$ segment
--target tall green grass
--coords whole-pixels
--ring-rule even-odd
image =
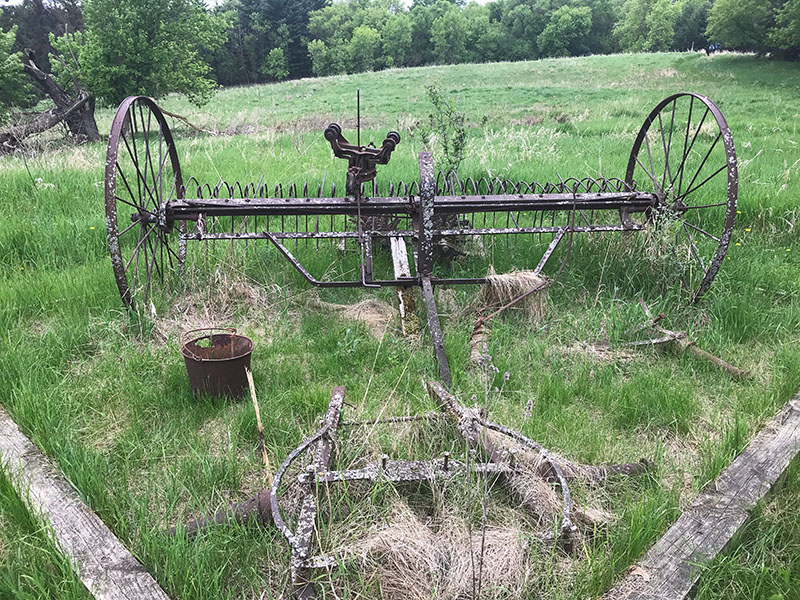
[[[557,181],[558,176],[622,175],[636,132],[650,109],[667,94],[686,90],[704,93],[720,105],[733,131],[740,162],[740,191],[735,242],[711,290],[699,305],[687,307],[668,260],[653,260],[650,238],[613,236],[576,239],[565,272],[550,292],[547,318],[535,324],[514,313],[495,321],[488,350],[500,372],[491,386],[501,387],[503,373],[510,373],[501,394],[490,394],[489,415],[573,459],[599,463],[658,458],[658,472],[642,481],[619,481],[585,498],[621,515],[605,534],[589,541],[565,577],[562,556],[531,552],[544,574],[524,594],[576,598],[599,593],[657,537],[703,484],[725,467],[747,439],[800,385],[798,245],[800,75],[795,66],[737,55],[653,54],[399,70],[220,91],[210,105],[196,110],[177,97],[166,98],[164,107],[229,135],[209,137],[175,126],[182,171],[203,180],[279,181],[344,182],[344,164],[332,157],[320,132],[329,121],[343,121],[346,136],[353,130],[355,88],[360,86],[366,139],[379,140],[392,128],[404,138],[380,178],[415,180],[420,144],[413,125],[429,112],[422,84],[436,80],[471,121],[464,174]],[[168,525],[249,495],[267,485],[258,454],[253,409],[249,402],[218,402],[192,396],[177,347],[176,324],[191,305],[209,303],[256,342],[253,366],[269,455],[274,465],[316,427],[334,385],[347,385],[346,419],[434,410],[420,382],[438,373],[428,339],[405,341],[393,327],[381,341],[361,322],[345,320],[307,300],[313,293],[330,302],[352,303],[372,296],[393,303],[393,291],[311,290],[285,262],[262,245],[245,257],[242,250],[198,266],[156,317],[127,315],[121,307],[105,246],[101,144],[73,148],[56,146],[36,156],[0,158],[0,402],[174,598],[258,597],[264,589],[278,598],[286,589],[287,546],[274,529],[215,527],[193,541],[163,535]],[[757,374],[753,382],[737,382],[695,358],[652,348],[610,360],[593,359],[582,343],[625,340],[627,331],[645,319],[637,300],[668,314],[667,327],[687,331],[699,346]],[[64,561],[43,545],[15,543],[21,518],[13,501],[2,500],[0,538],[2,572],[30,597],[68,597]],[[485,390],[468,367],[474,288],[457,288],[439,297],[456,392],[466,401]],[[351,502],[363,525],[384,518],[390,493]],[[352,269],[356,258],[325,247],[306,256],[318,268]],[[499,271],[529,266],[536,256],[501,251],[492,256]],[[261,290],[259,303],[230,297],[233,281]],[[354,594],[367,584],[349,567],[336,581]],[[413,457],[442,449],[419,436],[408,450]],[[769,553],[768,534],[753,528],[754,539]],[[350,460],[362,449],[356,438],[343,456]],[[101,129],[108,129],[112,110],[100,112]],[[392,450],[392,435],[383,432],[380,444]],[[379,249],[379,264],[388,269],[388,255]],[[441,434],[436,441],[457,442]]]

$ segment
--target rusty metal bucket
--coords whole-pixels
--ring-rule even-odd
[[[238,397],[247,389],[248,385],[245,369],[250,367],[251,356],[254,345],[250,338],[236,334],[236,329],[228,328],[201,328],[182,333],[180,351],[184,358],[191,388],[195,394],[207,394],[213,396]]]

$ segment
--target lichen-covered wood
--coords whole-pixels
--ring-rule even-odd
[[[688,596],[702,572],[702,568],[721,552],[745,521],[759,500],[767,494],[792,460],[800,453],[800,392],[770,421],[726,470],[702,492],[693,504],[649,551],[627,577],[605,595],[605,600],[682,600]]]
[[[32,512],[46,520],[51,527],[55,541],[69,559],[88,591],[98,600],[168,600],[168,597],[142,565],[120,542],[98,516],[83,503],[74,488],[65,480],[32,442],[25,436],[7,413],[0,407],[0,460],[11,477],[17,491]]]

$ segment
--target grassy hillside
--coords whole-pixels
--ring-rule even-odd
[[[488,350],[499,373],[486,391],[468,365],[474,287],[438,291],[456,393],[464,400],[488,394],[489,415],[570,458],[591,463],[656,460],[654,476],[575,491],[579,503],[618,515],[604,530],[588,535],[576,557],[552,551],[529,532],[542,528],[503,497],[490,500],[490,524],[514,527],[527,550],[517,589],[490,593],[500,597],[584,598],[599,594],[649,545],[800,385],[800,247],[797,243],[800,189],[800,75],[796,65],[731,54],[651,54],[399,70],[222,90],[201,110],[171,96],[162,105],[221,135],[203,135],[174,122],[183,175],[209,181],[321,182],[323,178],[344,186],[344,162],[333,158],[321,131],[332,120],[343,124],[346,135],[355,129],[355,88],[362,98],[362,139],[379,141],[392,128],[404,138],[381,177],[416,179],[416,154],[423,148],[417,125],[432,110],[422,85],[436,82],[469,118],[468,152],[460,175],[557,181],[559,177],[622,176],[636,133],[653,105],[673,92],[694,90],[718,103],[732,130],[739,159],[740,193],[734,243],[709,294],[696,306],[681,305],[669,258],[653,259],[652,238],[611,236],[577,240],[564,273],[551,291],[547,315],[539,324],[513,314],[496,323]],[[428,339],[405,341],[393,321],[381,338],[362,320],[348,318],[318,301],[352,304],[371,297],[393,304],[393,291],[313,291],[267,247],[223,254],[156,315],[130,316],[121,307],[106,248],[103,184],[104,144],[68,148],[55,144],[40,155],[0,157],[0,401],[175,599],[280,597],[286,587],[287,547],[274,529],[218,527],[190,542],[161,533],[168,525],[264,488],[252,406],[248,402],[218,403],[192,397],[177,346],[182,325],[234,325],[255,340],[253,368],[273,466],[316,427],[333,385],[347,385],[348,419],[434,410],[419,381],[438,374]],[[81,597],[57,555],[18,532],[41,536],[1,480],[0,493],[0,597]],[[638,300],[668,314],[667,327],[687,331],[699,346],[757,374],[753,382],[737,382],[696,359],[654,349],[597,356],[586,345],[619,337],[644,319]],[[706,599],[732,595],[721,583],[728,575],[738,579],[741,599],[800,589],[798,566],[774,554],[766,563],[769,576],[756,577],[748,564],[722,564],[702,589]],[[385,451],[399,458],[441,452],[458,440],[452,433],[386,432],[375,438],[344,441],[346,457]],[[382,488],[370,496],[343,501],[348,511],[324,538],[354,545],[370,524],[390,521],[398,495]],[[456,486],[413,493],[408,501],[435,520],[455,506],[479,528],[481,503]],[[348,563],[323,579],[344,597],[376,597],[381,584],[374,572]],[[750,529],[752,543],[769,553],[765,535],[790,536],[797,523],[777,521]],[[496,256],[497,269],[529,266],[511,251]],[[778,506],[799,500],[796,468]],[[318,260],[338,265],[337,250],[324,247]],[[113,109],[99,113],[100,131],[108,131]]]

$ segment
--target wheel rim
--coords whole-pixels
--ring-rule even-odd
[[[172,234],[164,221],[159,224],[158,218],[167,202],[183,196],[181,172],[173,138],[163,115],[154,102],[146,97],[128,97],[122,102],[113,119],[107,150],[105,180],[105,200],[108,243],[113,268],[120,295],[126,307],[132,307],[137,300],[145,301],[149,298],[153,280],[163,283],[184,266],[185,254],[183,243],[171,243]],[[185,223],[178,222],[178,231],[184,233]]]
[[[699,300],[708,290],[726,255],[734,226],[738,188],[737,162],[732,134],[719,108],[705,96],[691,93],[680,93],[666,98],[653,109],[640,130],[629,158],[625,181],[629,185],[653,191],[660,199],[653,217],[654,221],[667,224],[674,255],[686,264],[684,282],[692,295],[692,302]]]

